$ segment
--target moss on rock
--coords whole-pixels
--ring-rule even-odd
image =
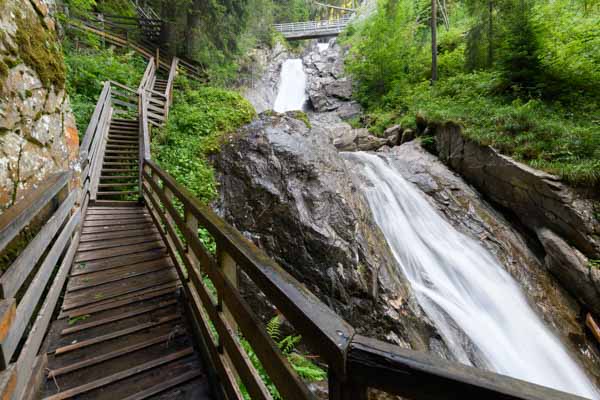
[[[25,64],[31,67],[37,74],[42,83],[46,86],[53,85],[56,91],[64,89],[66,77],[66,70],[61,50],[58,43],[58,40],[53,33],[44,28],[40,22],[38,17],[30,18],[18,16],[16,20],[17,24],[17,29],[15,37],[15,41],[19,52],[19,56]]]

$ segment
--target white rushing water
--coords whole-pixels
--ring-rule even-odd
[[[422,308],[434,322],[453,354],[463,363],[471,364],[459,334],[452,326],[458,326],[475,346],[477,355],[493,371],[589,398],[600,399],[598,393],[581,368],[575,363],[561,343],[550,331],[532,309],[518,285],[493,256],[477,242],[454,229],[445,219],[441,217],[414,185],[403,178],[390,162],[376,155],[360,152],[343,154],[345,158],[358,165],[361,176],[361,185],[377,222],[384,234],[403,274],[409,282]]]
[[[306,76],[301,59],[289,59],[283,62],[277,96],[273,108],[277,112],[283,112],[297,110],[302,110],[307,99],[306,92]]]
[[[329,48],[329,44],[328,42],[324,43],[319,43],[321,42],[317,43],[317,47],[319,52],[322,52],[328,49]]]

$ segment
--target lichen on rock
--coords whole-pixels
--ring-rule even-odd
[[[33,187],[51,173],[72,169],[76,169],[79,145],[76,126],[65,90],[65,67],[61,49],[53,24],[48,22],[50,17],[45,10],[43,2],[32,2],[28,0],[6,0],[0,3],[0,193],[0,212],[14,204],[27,189]]]

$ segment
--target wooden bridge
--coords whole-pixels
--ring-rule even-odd
[[[362,336],[256,246],[197,199],[150,158],[151,130],[167,120],[179,61],[176,57],[165,72],[151,56],[139,88],[129,88],[117,82],[106,82],[80,146],[81,177],[74,180],[71,171],[53,175],[0,217],[0,254],[28,238],[28,242],[0,277],[0,399],[107,399],[111,400],[172,399],[244,399],[239,386],[243,384],[252,399],[273,399],[241,342],[245,338],[284,400],[317,399],[289,363],[243,296],[239,277],[253,282],[252,288],[259,291],[287,319],[328,372],[328,393],[331,400],[366,400],[369,387],[414,400],[449,399],[524,400],[576,400],[581,398],[500,375],[475,369]],[[199,228],[206,230],[216,245],[216,252],[210,252],[199,238]]]
[[[292,23],[274,24],[274,29],[283,35],[288,40],[302,40],[337,36],[344,30],[352,19],[352,14],[338,19],[317,21],[296,22]]]

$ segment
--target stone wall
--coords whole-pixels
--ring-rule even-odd
[[[69,169],[76,170],[79,144],[78,133],[65,90],[65,66],[54,22],[48,14],[48,7],[40,0],[0,0],[0,213],[19,200],[23,193],[37,184],[50,174]]]

